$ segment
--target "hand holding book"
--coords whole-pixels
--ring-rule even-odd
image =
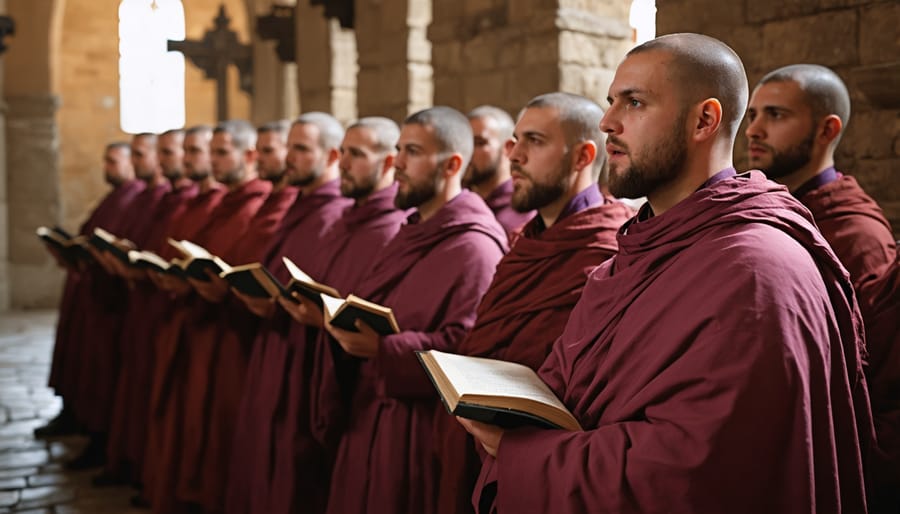
[[[377,356],[381,338],[380,334],[362,320],[358,318],[354,324],[357,331],[353,331],[347,330],[333,326],[330,322],[326,322],[326,328],[331,335],[340,345],[347,354],[357,357],[364,358],[371,358]]]

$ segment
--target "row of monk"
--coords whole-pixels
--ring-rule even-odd
[[[162,513],[406,513],[524,512],[823,513],[898,512],[900,484],[900,360],[897,251],[892,230],[878,206],[850,176],[834,170],[833,154],[851,115],[848,91],[834,72],[817,65],[793,65],[771,72],[750,92],[741,59],[720,41],[694,33],[661,36],[632,50],[617,69],[604,108],[576,94],[548,93],[530,100],[514,121],[502,110],[482,106],[466,116],[448,107],[425,108],[397,125],[384,117],[361,118],[345,129],[331,115],[311,111],[292,122],[253,127],[242,120],[134,137],[130,144],[110,144],[103,159],[111,190],[80,230],[86,235],[99,226],[165,258],[177,257],[166,238],[191,240],[232,264],[261,262],[285,283],[289,277],[280,260],[286,255],[319,282],[392,308],[402,331],[382,337],[361,322],[353,332],[329,325],[315,303],[253,298],[237,293],[216,275],[190,280],[110,265],[103,255],[69,266],[49,383],[64,400],[64,411],[37,435],[85,431],[92,444],[70,467],[105,466],[94,484],[131,483],[141,488],[134,501]],[[585,431],[498,427],[448,416],[413,352],[428,349],[514,361],[533,367],[574,415]],[[746,113],[751,171],[735,172],[733,144]],[[615,198],[647,198],[637,212]]]

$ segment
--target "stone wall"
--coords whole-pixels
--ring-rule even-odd
[[[433,95],[431,56],[431,44],[427,37],[427,28],[431,21],[431,1],[413,0],[355,0],[356,19],[355,28],[358,53],[359,72],[357,86],[359,116],[376,115],[385,116],[400,122],[411,113],[432,105]]]
[[[357,98],[356,83],[358,70],[356,41],[353,30],[342,29],[336,19],[325,19],[323,6],[311,6],[308,1],[299,1],[296,7],[296,34],[299,96],[303,111],[322,111],[331,113],[340,121],[345,123],[357,117]]]
[[[584,95],[599,101],[604,100],[616,66],[631,44],[631,30],[628,23],[630,0],[601,2],[586,0],[470,0],[457,2],[434,2],[434,20],[428,33],[433,45],[433,63],[435,79],[435,102],[467,110],[481,104],[493,104],[515,114],[530,98],[542,93],[560,90]]]
[[[836,166],[856,176],[860,183],[880,204],[893,224],[895,235],[900,238],[900,181],[896,172],[900,169],[900,30],[900,3],[892,1],[852,0],[807,0],[803,1],[761,0],[726,2],[715,0],[670,0],[658,3],[657,29],[659,34],[690,31],[704,33],[723,40],[735,49],[743,59],[752,87],[765,73],[781,66],[797,63],[813,63],[828,66],[842,77],[851,92],[852,113],[848,128],[836,154]],[[736,146],[736,160],[741,164],[745,163],[746,140],[741,136]]]

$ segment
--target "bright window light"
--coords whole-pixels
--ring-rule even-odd
[[[656,11],[655,0],[634,0],[630,11],[629,22],[634,34],[634,44],[638,45],[656,37]]]
[[[166,130],[185,126],[185,103],[184,92],[185,66],[183,53],[167,51],[167,40],[185,40],[184,10],[181,0],[122,0],[119,7],[119,51],[120,123],[123,131],[132,134],[145,132],[160,133]]]

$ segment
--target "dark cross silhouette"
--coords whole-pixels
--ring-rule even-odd
[[[276,40],[276,52],[281,62],[295,62],[295,6],[273,5],[271,13],[267,15],[257,17],[257,33],[263,40]]]
[[[229,28],[230,20],[226,13],[223,3],[215,20],[215,28],[206,32],[201,40],[168,41],[168,51],[180,51],[196,66],[204,71],[206,77],[215,80],[217,85],[217,116],[219,121],[228,120],[227,73],[228,66],[233,64],[238,67],[241,90],[252,94],[252,49],[250,45],[240,43],[235,32]]]

